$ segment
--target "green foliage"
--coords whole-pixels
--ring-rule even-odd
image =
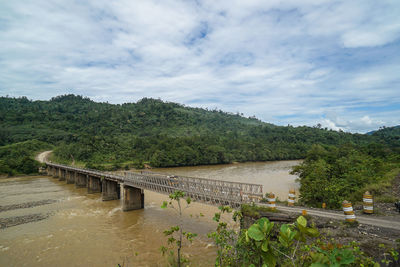
[[[241,247],[241,254],[240,258],[245,265],[252,264],[256,266],[261,266],[265,264],[268,266],[282,265],[280,266],[298,266],[305,258],[300,245],[305,246],[308,237],[317,237],[319,234],[315,227],[307,227],[307,221],[304,217],[300,216],[297,220],[295,224],[282,224],[279,230],[275,229],[275,224],[266,218],[261,218],[254,224],[250,226],[248,230],[243,231],[242,235],[245,237],[239,240],[243,243],[238,245]]]
[[[377,137],[380,139],[385,140],[385,142],[389,144],[393,147],[396,147],[398,150],[400,147],[400,126],[390,127],[385,127],[385,126],[379,129],[379,130],[372,133],[372,136]]]
[[[221,221],[221,215],[225,213],[228,214],[232,213],[232,209],[228,206],[220,206],[219,208],[220,212],[215,213],[213,220],[217,222],[218,226],[214,232],[208,234],[209,238],[213,239],[218,249],[217,257],[215,262],[215,266],[232,266],[236,261],[237,252],[235,246],[237,239],[238,234],[235,230],[228,228],[228,221]],[[236,222],[241,219],[242,215],[239,211],[235,211],[233,215],[234,222]]]
[[[189,260],[181,256],[181,251],[184,239],[191,243],[197,234],[185,231],[183,231],[183,227],[182,214],[183,209],[181,201],[185,197],[185,193],[181,191],[176,191],[169,195],[170,202],[164,201],[161,207],[162,209],[166,209],[169,206],[177,212],[179,220],[179,224],[171,227],[163,232],[166,237],[168,237],[167,242],[167,246],[161,246],[160,250],[163,256],[167,256],[168,262],[170,266],[181,266],[181,264],[188,263]],[[188,207],[192,200],[188,197],[185,201],[187,205],[186,208]],[[177,254],[176,259],[174,253],[176,247]],[[175,203],[178,206],[174,206]]]
[[[54,155],[59,162],[67,162],[73,160],[98,165],[116,164],[121,167],[121,163],[132,162],[134,167],[143,168],[145,162],[157,167],[217,164],[235,162],[298,159],[305,157],[305,152],[314,144],[338,145],[346,143],[369,144],[373,142],[384,143],[385,134],[361,135],[333,131],[314,127],[283,127],[265,123],[253,118],[246,118],[236,114],[226,113],[219,110],[209,110],[186,107],[182,105],[145,98],[136,103],[117,105],[106,103],[96,103],[87,98],[73,95],[66,95],[53,98],[49,101],[31,101],[25,98],[14,98],[0,97],[0,146],[35,139],[55,145]]]
[[[294,167],[292,173],[300,175],[300,201],[311,206],[320,206],[324,201],[329,208],[339,208],[342,200],[360,201],[364,192],[368,190],[375,196],[379,196],[387,190],[384,189],[390,187],[390,182],[398,173],[390,172],[400,165],[400,161],[396,156],[397,152],[388,148],[381,150],[382,147],[378,145],[370,145],[362,147],[348,144],[337,147],[327,146],[313,145],[302,164]]]
[[[35,140],[32,140],[3,146],[0,146],[0,174],[6,174],[10,176],[20,174],[37,174],[40,166],[40,163],[33,159],[36,152],[43,150],[50,149],[51,147],[50,145],[40,141]]]
[[[299,216],[294,224],[283,224],[279,227],[275,224],[266,218],[261,218],[248,228],[243,230],[239,233],[232,230],[229,231],[225,224],[219,224],[217,230],[210,234],[217,246],[218,250],[218,254],[215,266],[311,266],[315,267],[332,266],[381,266],[361,251],[358,243],[354,242],[347,245],[343,245],[336,243],[333,239],[326,241],[326,236],[321,236],[317,229],[313,226],[308,226],[306,218]],[[398,260],[398,252],[392,248],[383,250],[384,246],[380,246],[384,257],[381,262],[387,264]],[[226,236],[235,242],[227,242]]]
[[[269,207],[255,205],[254,203],[250,204],[242,204],[241,208],[241,212],[245,215],[251,217],[256,218],[260,216],[260,212],[279,212],[278,210],[269,208]]]

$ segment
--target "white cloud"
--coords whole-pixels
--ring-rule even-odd
[[[352,119],[346,119],[339,117],[334,113],[328,113],[325,118],[321,120],[322,127],[326,127],[330,129],[337,130],[341,130],[349,132],[362,132],[364,133],[369,131],[378,129],[381,126],[385,125],[384,122],[378,119],[365,115],[361,117],[357,117]]]
[[[97,100],[118,103],[137,100],[143,97],[153,97],[194,106],[217,108],[233,112],[239,111],[277,124],[312,125],[321,122],[333,129],[346,129],[352,131],[365,131],[384,124],[399,124],[400,55],[398,54],[400,30],[400,4],[395,1],[233,1],[228,2],[204,1],[116,1],[96,0],[76,2],[57,0],[41,0],[30,2],[15,0],[0,3],[0,95],[26,96],[35,99],[47,99],[58,94],[69,93],[83,94]],[[345,123],[329,118],[325,114],[334,111]]]

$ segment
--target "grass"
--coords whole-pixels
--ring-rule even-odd
[[[246,204],[242,204],[241,208],[242,214],[251,217],[258,217],[260,216],[260,212],[280,212],[275,209],[272,209],[268,207],[259,206],[253,205],[255,204],[250,205]]]

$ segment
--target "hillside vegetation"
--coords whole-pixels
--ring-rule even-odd
[[[81,96],[66,95],[53,98],[49,101],[31,101],[26,98],[18,98],[0,97],[0,146],[8,147],[12,144],[35,140],[54,146],[55,159],[62,162],[77,161],[96,168],[141,167],[146,163],[154,167],[179,166],[251,161],[286,160],[304,158],[313,144],[332,145],[352,144],[360,146],[376,143],[393,147],[398,137],[391,137],[386,145],[387,134],[379,131],[371,135],[352,134],[313,127],[285,127],[272,125],[253,118],[248,118],[220,111],[186,107],[182,105],[154,99],[145,98],[137,102],[118,105],[106,103],[97,103]]]
[[[37,161],[33,159],[35,153],[51,148],[51,146],[47,143],[35,140],[31,140],[27,141],[21,142],[3,146],[0,146],[0,174],[6,174],[9,176],[21,174],[33,174],[37,173],[40,165]]]
[[[353,145],[348,144],[336,147],[330,146],[313,145],[311,149],[309,150],[305,159],[301,164],[293,168],[293,174],[299,175],[300,181],[300,199],[301,203],[320,208],[322,203],[326,203],[328,208],[340,208],[343,200],[349,200],[352,202],[362,201],[362,196],[364,192],[368,191],[373,194],[375,201],[384,202],[393,202],[397,200],[397,197],[391,188],[393,181],[400,172],[400,154],[395,150],[386,148],[381,145],[373,144],[359,148]]]

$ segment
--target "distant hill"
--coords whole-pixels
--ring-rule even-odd
[[[370,132],[369,134],[382,140],[386,140],[384,141],[391,146],[398,147],[400,147],[400,125],[392,127],[383,127],[376,131]]]
[[[298,159],[303,158],[312,144],[335,145],[350,143],[362,145],[377,142],[383,143],[387,135],[382,132],[369,135],[353,134],[312,127],[277,126],[252,118],[243,117],[238,114],[232,114],[221,111],[187,107],[183,105],[149,98],[145,98],[135,103],[120,104],[98,103],[82,96],[65,95],[55,97],[48,101],[31,101],[26,98],[18,98],[0,97],[0,146],[31,140],[38,140],[55,146],[55,155],[62,161],[76,160],[93,165],[103,163],[109,163],[119,167],[122,163],[140,166],[147,162],[153,166],[177,166],[226,163],[232,162]]]
[[[382,132],[391,132],[391,133],[396,135],[400,135],[400,125],[396,126],[388,127],[384,126],[379,128],[379,130],[375,130],[365,133],[368,135],[372,135],[377,132],[379,131]]]

